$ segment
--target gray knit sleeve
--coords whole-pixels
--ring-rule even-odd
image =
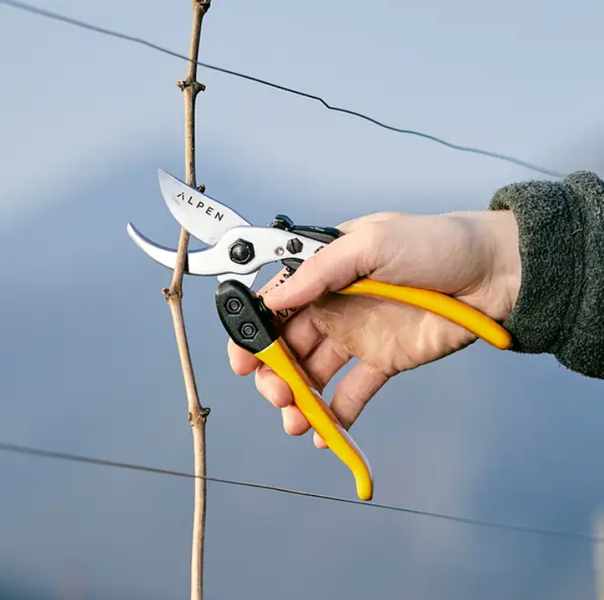
[[[591,172],[576,172],[559,182],[536,181],[514,184],[501,189],[494,196],[489,206],[490,210],[512,210],[518,223],[522,276],[518,299],[512,313],[503,325],[513,335],[515,351],[523,353],[552,353],[562,365],[586,376],[604,379],[604,182]]]

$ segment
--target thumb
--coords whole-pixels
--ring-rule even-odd
[[[266,304],[268,308],[275,311],[300,307],[309,304],[327,292],[340,290],[368,272],[372,257],[375,253],[368,252],[368,241],[366,236],[359,236],[353,232],[339,238],[327,245],[316,254],[304,261],[294,274],[280,285],[268,292],[264,298]]]

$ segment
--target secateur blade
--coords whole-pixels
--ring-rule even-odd
[[[230,208],[180,181],[168,173],[160,169],[158,175],[161,192],[168,208],[175,220],[192,235],[212,247],[206,249],[188,250],[184,274],[208,276],[216,276],[219,282],[231,279],[239,281],[249,287],[253,285],[258,272],[245,272],[241,269],[237,272],[233,272],[233,265],[224,261],[225,252],[220,243],[227,231],[250,227],[250,223]],[[157,244],[147,237],[131,223],[127,224],[127,232],[136,245],[151,258],[163,266],[173,270],[177,261],[177,250]]]
[[[189,275],[206,276],[216,276],[219,282],[230,280],[236,280],[251,288],[258,274],[258,271],[247,273],[233,273],[231,269],[224,269],[225,273],[216,273],[215,262],[213,258],[218,248],[188,250],[184,273]],[[148,256],[156,262],[172,270],[176,268],[177,256],[177,250],[160,245],[154,242],[147,237],[131,223],[127,223],[127,232],[135,244]]]
[[[180,225],[192,235],[208,245],[215,245],[227,231],[235,227],[252,226],[249,222],[232,209],[179,180],[160,168],[158,174],[160,188],[166,204],[172,215]]]

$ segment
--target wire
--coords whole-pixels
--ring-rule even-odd
[[[374,118],[353,110],[331,105],[319,96],[236,71],[199,61],[194,61],[201,67],[270,87],[285,92],[319,102],[329,110],[345,114],[365,120],[382,128],[398,133],[424,138],[458,151],[477,154],[509,162],[546,175],[561,178],[567,175],[551,169],[539,166],[511,156],[462,145],[451,143],[432,135],[409,129],[403,129],[386,124]],[[138,37],[133,36],[91,24],[77,19],[16,0],[0,0],[0,3],[24,11],[108,36],[143,45],[162,53],[190,62],[191,58]]]
[[[34,456],[130,470],[152,473],[160,475],[191,479],[201,478],[209,482],[276,492],[290,495],[299,496],[395,512],[404,513],[460,523],[468,525],[512,531],[516,532],[570,539],[581,540],[594,543],[603,543],[604,539],[587,533],[530,526],[519,525],[422,510],[405,507],[364,501],[296,490],[264,484],[208,476],[202,477],[190,473],[129,463],[92,458],[70,453],[59,452],[8,443],[0,442],[0,452]]]

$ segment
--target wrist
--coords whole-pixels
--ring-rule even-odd
[[[519,245],[519,237],[518,226],[514,213],[510,210],[503,211],[488,211],[484,215],[486,234],[491,241],[491,264],[486,283],[493,300],[493,309],[498,320],[503,321],[510,315],[516,303],[521,283],[522,269]]]
[[[473,304],[492,318],[501,322],[505,321],[514,308],[519,292],[521,280],[521,260],[520,256],[518,226],[512,210],[505,211],[478,211],[458,214],[466,224],[469,241],[469,253],[475,263],[477,274],[475,286],[461,295],[471,297]]]

